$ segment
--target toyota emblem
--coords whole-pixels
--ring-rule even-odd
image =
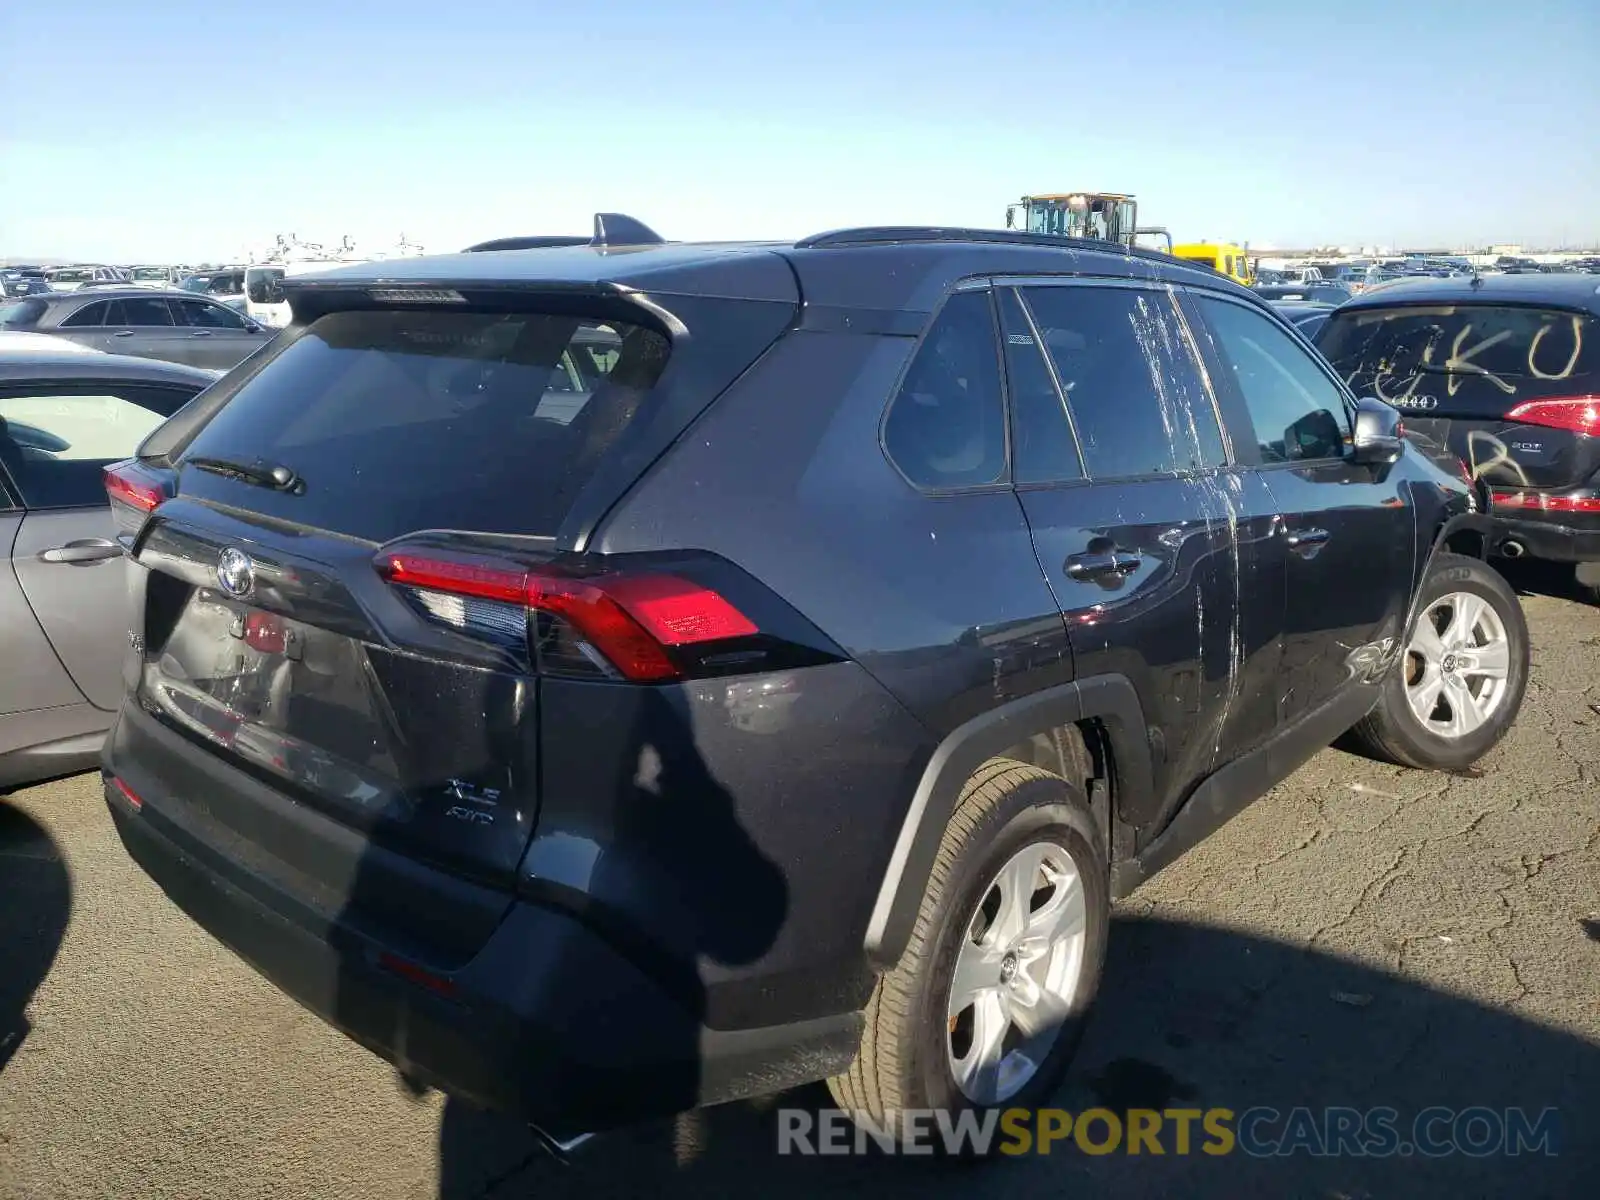
[[[216,568],[216,576],[223,591],[236,598],[242,598],[249,594],[254,585],[254,565],[249,556],[237,548],[230,547],[221,551]]]

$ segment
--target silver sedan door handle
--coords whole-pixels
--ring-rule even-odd
[[[124,551],[117,541],[100,538],[74,540],[62,546],[45,550],[38,555],[44,562],[84,565],[122,556]]]

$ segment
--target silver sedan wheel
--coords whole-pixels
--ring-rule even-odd
[[[1505,702],[1510,668],[1510,645],[1504,624],[1489,601],[1475,594],[1458,591],[1433,601],[1419,620],[1406,656],[1406,693],[1412,712],[1426,730],[1442,738],[1455,739],[1471,734],[1491,719]]]
[[[955,964],[948,1003],[948,1053],[953,1077],[968,1101],[990,1106],[1010,1098],[1029,1082],[1054,1045],[1075,994],[1084,963],[1087,932],[1086,898],[1079,872],[1067,850],[1051,842],[1037,842],[1022,849],[1000,869],[986,890],[963,936]]]

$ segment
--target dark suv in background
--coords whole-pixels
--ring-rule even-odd
[[[1407,424],[1451,449],[1491,488],[1494,525],[1491,553],[1509,558],[1530,557],[1574,565],[1579,584],[1600,604],[1600,288],[1590,275],[1505,274],[1410,282],[1345,303],[1316,335],[1319,347],[1353,389],[1382,398],[1405,413]]]
[[[286,281],[294,319],[275,344],[197,399],[108,476],[134,575],[127,697],[103,756],[107,800],[127,849],[180,905],[293,996],[412,1075],[565,1135],[828,1077],[842,1104],[882,1125],[909,1108],[1039,1104],[1061,1080],[1100,978],[1110,905],[1347,730],[1401,763],[1462,767],[1496,744],[1520,706],[1529,653],[1518,601],[1481,557],[1488,528],[1457,459],[1437,463],[1402,438],[1394,409],[1352,396],[1305,340],[1248,290],[1167,256],[1018,233],[910,228],[839,231],[794,243],[670,245],[626,218],[601,215],[593,243],[401,260]]]

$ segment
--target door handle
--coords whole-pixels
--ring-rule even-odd
[[[120,338],[130,337],[134,336],[134,330],[124,330],[116,331],[113,336]]]
[[[1327,530],[1313,528],[1286,532],[1286,543],[1291,550],[1302,553],[1312,553],[1331,539]]]
[[[211,337],[211,331],[207,329],[200,329],[192,332],[191,337]]]
[[[1142,563],[1140,556],[1125,551],[1082,552],[1068,557],[1064,565],[1067,576],[1076,580],[1100,579],[1114,576],[1125,577],[1138,569]]]
[[[100,538],[74,540],[62,546],[48,549],[40,553],[39,558],[44,562],[82,565],[122,556],[124,551],[117,541]]]

